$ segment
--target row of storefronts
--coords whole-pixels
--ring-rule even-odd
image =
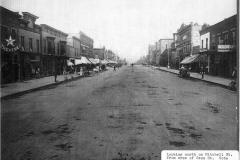
[[[51,76],[55,71],[58,74],[63,74],[66,70],[68,66],[67,62],[72,59],[81,59],[82,55],[86,57],[90,57],[94,58],[93,51],[93,40],[85,34],[81,32],[75,37],[45,24],[37,25],[35,22],[39,17],[27,12],[14,12],[3,7],[0,7],[1,15],[1,84],[25,80],[33,78],[39,78],[45,76]],[[75,39],[70,46],[68,42],[72,40],[71,39]],[[91,48],[88,50],[85,48]]]
[[[231,77],[232,73],[234,69],[237,65],[236,36],[237,22],[237,15],[227,18],[222,21],[211,26],[207,24],[202,25],[190,23],[189,25],[182,24],[175,34],[173,34],[173,41],[171,45],[170,52],[166,52],[164,57],[164,51],[160,57],[160,65],[167,66],[175,69],[179,69],[183,65],[184,65],[194,72],[199,72],[201,67],[205,68],[205,73],[214,76],[227,77]],[[151,63],[152,59],[148,62]],[[155,57],[150,55],[149,57]]]

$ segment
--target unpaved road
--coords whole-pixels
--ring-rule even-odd
[[[112,69],[93,77],[84,78],[44,90],[24,95],[20,97],[2,102],[2,145],[1,147],[2,159],[15,160],[47,159],[52,160],[60,159],[83,160],[121,160],[128,159],[143,160],[152,159],[150,160],[160,159],[162,150],[177,150],[181,149],[186,150],[238,150],[238,124],[236,120],[237,94],[223,88],[199,81],[187,79],[182,79],[173,74],[141,66],[136,66],[132,67],[126,66],[112,73]]]

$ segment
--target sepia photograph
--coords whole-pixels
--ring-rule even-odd
[[[1,148],[1,160],[8,160],[180,160],[238,160],[239,142],[239,13],[239,0],[234,0],[0,0],[1,46]]]

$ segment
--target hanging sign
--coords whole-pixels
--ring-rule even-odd
[[[7,41],[5,42],[6,44],[5,46],[2,42],[1,46],[1,50],[2,49],[5,51],[10,52],[14,52],[20,49],[20,46],[19,45],[15,45],[12,43],[16,40],[12,39],[11,35],[9,38],[10,39],[4,39]]]

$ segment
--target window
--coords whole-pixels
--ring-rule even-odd
[[[49,39],[48,41],[48,47],[47,45],[48,50],[48,54],[52,54],[52,43]]]
[[[58,56],[60,54],[59,51],[59,42],[57,45],[57,50]]]
[[[29,38],[29,51],[32,52],[33,51],[32,48],[33,50],[32,45],[32,38]]]
[[[2,42],[6,40],[4,39],[8,39],[9,38],[8,35],[8,27],[2,26],[1,27],[1,38]]]
[[[232,45],[236,45],[236,35],[234,30],[232,33]]]
[[[202,39],[202,49],[203,47],[203,43],[204,43]]]
[[[44,53],[46,53],[46,39],[44,39]]]
[[[166,43],[166,47],[167,49],[167,45]]]
[[[208,38],[206,38],[206,49],[208,49]]]
[[[219,34],[218,39],[218,45],[221,45],[221,36]]]
[[[39,52],[39,40],[36,40],[37,52],[38,54]]]
[[[22,48],[23,46],[23,50],[25,48],[24,41],[24,36],[21,36],[21,43],[20,41]]]
[[[62,43],[60,46],[61,48],[60,49],[61,55],[64,55],[65,53],[65,47]]]
[[[13,39],[16,39],[17,37],[16,29],[12,29],[12,34],[11,35]]]
[[[211,47],[212,45],[212,50],[215,50],[215,37],[213,37],[212,40],[212,44]]]
[[[224,42],[226,46],[228,43],[228,34],[227,32],[224,36]]]

